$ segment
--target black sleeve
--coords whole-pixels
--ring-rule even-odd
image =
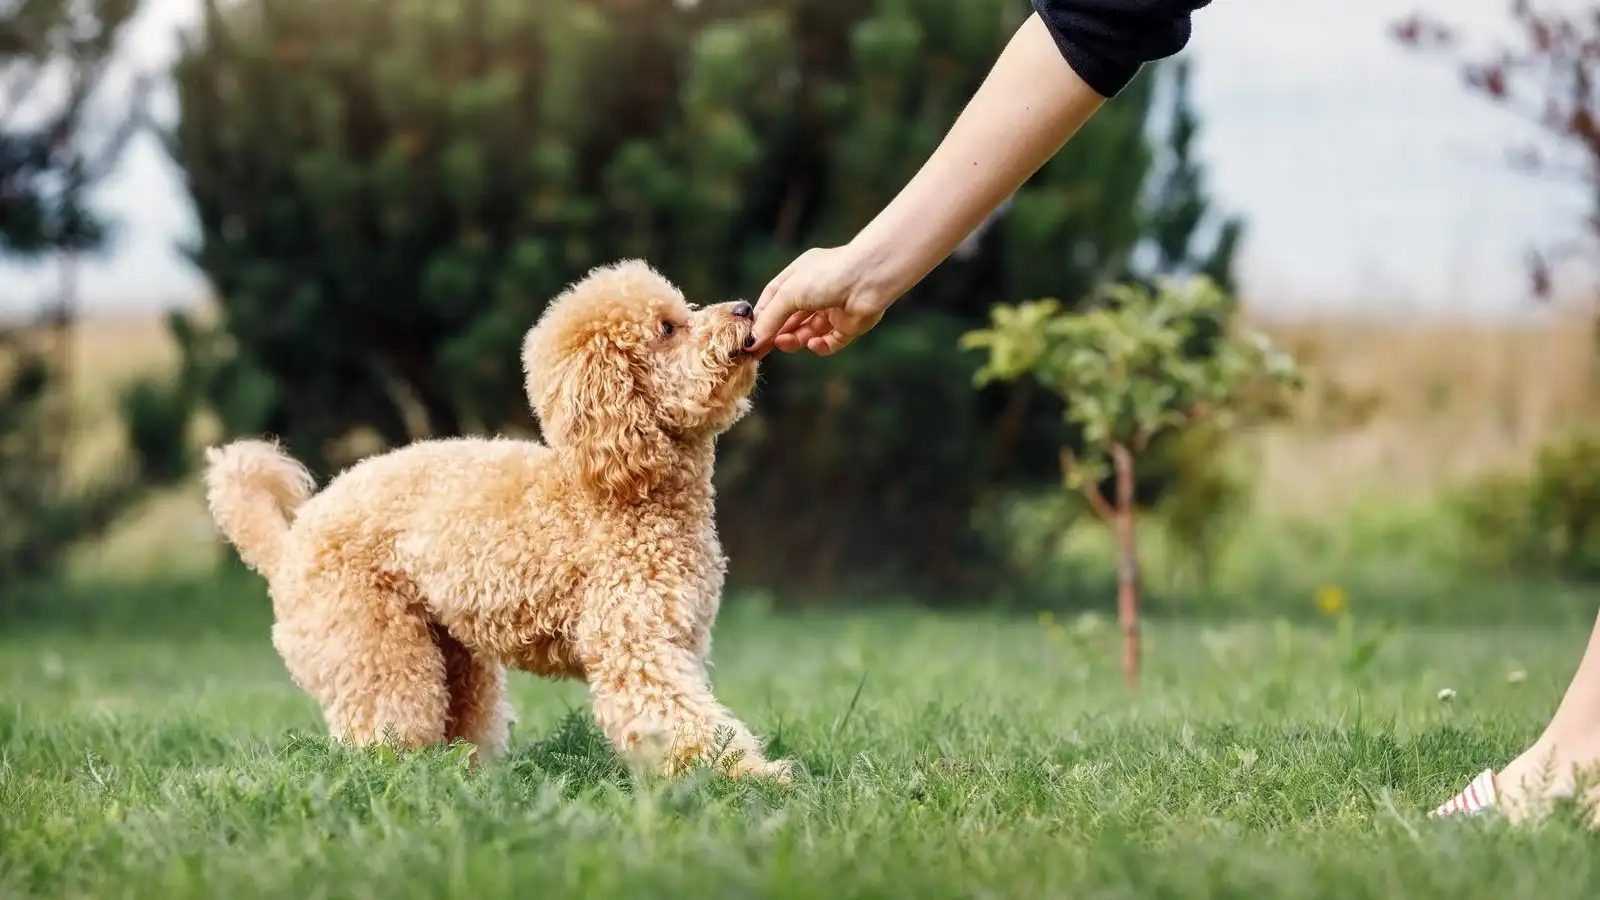
[[[1145,63],[1173,55],[1185,47],[1191,34],[1191,12],[1208,4],[1211,0],[1031,0],[1032,6],[1046,26],[1069,65],[1094,91],[1107,98],[1113,97],[1127,85]]]

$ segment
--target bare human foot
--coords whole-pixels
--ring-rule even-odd
[[[1553,803],[1582,793],[1584,803],[1591,811],[1600,810],[1600,753],[1600,617],[1598,617],[1579,665],[1544,732],[1533,745],[1492,777],[1481,776],[1434,813],[1441,815],[1469,813],[1492,807],[1500,809],[1512,822],[1526,822],[1548,814]],[[1595,826],[1600,826],[1600,814],[1592,813]]]
[[[1510,821],[1517,823],[1534,821],[1548,814],[1555,803],[1575,796],[1583,785],[1583,802],[1591,811],[1592,823],[1600,827],[1600,785],[1595,778],[1600,766],[1600,731],[1584,738],[1557,741],[1543,737],[1494,776],[1498,805]]]

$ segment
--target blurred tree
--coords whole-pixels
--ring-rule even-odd
[[[1199,276],[1184,287],[1162,281],[1154,290],[1134,283],[1110,288],[1107,306],[1079,312],[1063,309],[1056,299],[995,306],[990,327],[970,332],[961,340],[964,347],[985,350],[987,360],[974,379],[979,387],[994,381],[1034,380],[1065,401],[1066,417],[1084,431],[1085,453],[1061,447],[1061,468],[1067,488],[1081,492],[1096,515],[1115,530],[1119,549],[1118,614],[1124,637],[1123,674],[1129,686],[1137,686],[1140,671],[1139,572],[1135,522],[1135,465],[1159,434],[1184,432],[1201,420],[1225,426],[1251,383],[1294,384],[1298,379],[1292,359],[1273,348],[1264,334],[1222,335],[1204,356],[1185,351],[1197,328],[1214,320],[1217,311],[1229,305],[1226,295],[1207,277]],[[1102,486],[1109,475],[1115,485],[1109,500]]]
[[[1420,15],[1411,15],[1392,26],[1394,39],[1417,52],[1454,55],[1469,90],[1539,126],[1546,140],[1507,149],[1508,162],[1515,169],[1535,176],[1562,180],[1583,191],[1593,207],[1583,232],[1566,242],[1527,250],[1531,294],[1542,301],[1553,297],[1555,269],[1565,261],[1600,259],[1600,66],[1600,9],[1537,9],[1525,0],[1514,0],[1509,11],[1518,35],[1515,43],[1472,58],[1460,54],[1460,40],[1448,24]],[[1591,435],[1554,440],[1541,449],[1530,473],[1493,473],[1464,488],[1455,499],[1471,560],[1503,574],[1538,575],[1594,580],[1600,572],[1600,446]],[[1600,363],[1600,316],[1594,318],[1595,359]],[[1594,374],[1600,384],[1599,363]]]
[[[1195,144],[1201,126],[1190,95],[1191,66],[1185,59],[1167,63],[1173,75],[1167,83],[1172,116],[1166,127],[1157,166],[1148,179],[1151,187],[1145,203],[1148,237],[1157,257],[1150,273],[1139,282],[1153,287],[1151,275],[1169,277],[1194,274],[1204,275],[1223,290],[1224,305],[1203,325],[1199,333],[1213,338],[1221,333],[1214,327],[1232,308],[1236,284],[1233,268],[1236,252],[1244,234],[1243,220],[1226,216],[1219,221],[1211,222],[1213,202],[1205,186],[1205,171],[1195,157]],[[1217,231],[1209,246],[1200,245],[1200,237],[1213,225]],[[1142,274],[1136,269],[1128,274],[1135,276]]]
[[[70,346],[76,315],[71,274],[76,255],[99,248],[107,239],[103,224],[86,207],[86,193],[108,173],[139,121],[144,85],[135,82],[118,116],[108,119],[90,109],[114,55],[117,39],[136,9],[136,0],[31,0],[0,6],[0,255],[15,261],[59,260],[64,274],[61,296],[47,305],[41,321],[12,322],[0,327],[0,584],[48,574],[77,541],[101,532],[138,497],[146,475],[167,475],[181,468],[181,429],[186,408],[153,383],[138,386],[125,400],[138,461],[126,469],[79,487],[69,484],[65,473],[70,431]]]
[[[843,242],[885,204],[933,149],[1028,9],[1017,0],[704,0],[643,8],[634,0],[465,0],[447,5],[415,0],[243,0],[205,6],[205,26],[175,67],[182,116],[169,144],[186,175],[203,230],[192,256],[217,287],[221,313],[213,327],[188,322],[180,338],[202,391],[230,434],[276,433],[317,471],[328,474],[361,450],[454,431],[533,427],[520,393],[517,343],[548,299],[591,266],[629,255],[647,258],[699,302],[749,296],[805,247]],[[1226,278],[1239,227],[1224,222],[1208,244],[1208,204],[1190,151],[1195,123],[1182,74],[1164,82],[1153,68],[1108,106],[987,225],[849,353],[829,359],[770,357],[755,414],[723,442],[720,525],[737,580],[783,586],[789,595],[882,585],[970,590],[996,559],[972,528],[973,512],[1004,490],[1051,481],[1058,447],[1074,439],[1056,400],[1023,384],[972,392],[973,363],[956,351],[957,336],[985,321],[989,301],[1041,295],[1082,298],[1101,280],[1194,269]],[[1173,125],[1157,140],[1148,127],[1163,83],[1170,87]]]
[[[1583,10],[1539,10],[1525,0],[1513,0],[1509,10],[1518,33],[1518,41],[1477,58],[1458,60],[1468,89],[1536,124],[1555,144],[1533,143],[1508,149],[1508,164],[1529,174],[1564,180],[1582,188],[1596,205],[1588,221],[1586,238],[1548,247],[1528,249],[1531,292],[1539,299],[1549,299],[1553,286],[1553,265],[1579,255],[1592,260],[1600,246],[1600,93],[1600,12],[1592,6]],[[1393,24],[1393,37],[1404,46],[1423,53],[1456,53],[1460,39],[1447,24],[1421,15],[1411,15]]]

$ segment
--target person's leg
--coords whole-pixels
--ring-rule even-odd
[[[1497,805],[1514,821],[1537,815],[1547,807],[1545,801],[1573,794],[1578,776],[1600,766],[1600,621],[1598,619],[1578,668],[1557,709],[1539,738],[1526,750],[1493,776],[1493,804],[1481,789],[1469,789],[1435,812],[1443,814],[1470,811],[1483,805]]]

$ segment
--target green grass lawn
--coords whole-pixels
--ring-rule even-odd
[[[517,722],[510,759],[471,772],[448,750],[398,756],[329,747],[313,706],[289,684],[255,612],[226,627],[116,620],[93,630],[58,624],[9,629],[0,640],[0,897],[830,897],[1586,897],[1600,893],[1600,840],[1565,818],[1522,832],[1493,821],[1430,823],[1423,812],[1533,738],[1575,666],[1588,626],[1446,631],[1339,629],[1333,624],[1152,624],[1145,687],[1134,699],[1119,685],[1114,631],[1012,618],[880,612],[824,617],[772,617],[732,608],[716,637],[718,694],[806,771],[789,790],[701,774],[672,782],[630,783],[591,727],[580,686],[516,677]]]

